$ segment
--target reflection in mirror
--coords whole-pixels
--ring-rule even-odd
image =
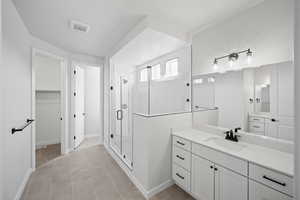
[[[254,82],[255,86],[254,91],[255,95],[254,99],[255,107],[255,112],[258,113],[270,113],[270,93],[271,77],[272,67],[270,66],[265,66],[258,68],[252,70],[256,71],[254,73]]]
[[[193,96],[193,110],[203,110],[214,109],[215,107],[215,79],[214,75],[201,75],[193,77],[193,87],[194,91]]]
[[[205,122],[209,125],[232,129],[239,127],[244,131],[259,135],[293,141],[294,135],[294,78],[293,74],[294,67],[292,62],[285,62],[276,64],[268,65],[255,68],[249,68],[238,71],[229,71],[225,73],[219,73],[193,76],[193,103],[194,119],[205,119]]]

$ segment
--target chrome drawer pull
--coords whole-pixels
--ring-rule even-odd
[[[177,173],[176,174],[179,178],[184,179],[184,177]]]
[[[286,186],[286,183],[282,182],[280,182],[271,178],[270,178],[265,175],[263,175],[263,178],[269,181],[273,182],[282,186]]]
[[[177,141],[177,143],[184,146],[185,144],[179,141]]]
[[[178,155],[176,155],[176,157],[182,160],[186,160],[184,158]]]

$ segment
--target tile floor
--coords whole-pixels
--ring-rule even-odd
[[[86,137],[83,141],[79,146],[78,149],[81,149],[97,145],[99,145],[101,137],[100,139],[100,136],[94,136],[92,137]]]
[[[57,144],[48,145],[44,148],[37,149],[36,152],[36,166],[39,167],[43,165],[51,160],[52,160],[60,156],[61,154],[61,143]]]
[[[122,170],[106,151],[102,145],[98,145],[91,147],[82,149],[56,159],[38,168],[31,176],[25,189],[22,200],[144,200],[143,196],[133,184]],[[153,197],[151,200],[192,200],[192,198],[186,193],[176,186],[173,186]]]

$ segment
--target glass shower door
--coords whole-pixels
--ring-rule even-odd
[[[110,146],[114,151],[123,161],[130,169],[132,166],[132,156],[133,158],[132,151],[133,131],[132,120],[132,101],[133,97],[132,90],[134,82],[134,74],[130,74],[128,75],[122,76],[116,80],[111,92],[111,125]]]
[[[134,78],[133,74],[130,74],[125,76],[121,77],[121,100],[122,120],[121,126],[122,130],[122,154],[123,160],[131,169],[132,165],[132,148],[133,134],[132,111],[132,90],[134,82]]]

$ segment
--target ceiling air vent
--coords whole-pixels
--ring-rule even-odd
[[[70,25],[72,30],[73,30],[86,33],[89,31],[90,27],[89,25],[78,21],[72,20],[71,19]]]

